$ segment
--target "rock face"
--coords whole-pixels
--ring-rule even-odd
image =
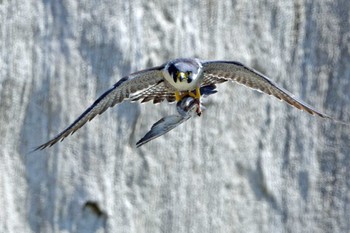
[[[237,1],[95,1],[91,0],[41,1],[0,0],[0,232],[350,232],[350,127],[308,115],[270,97],[231,83],[219,85],[219,93],[207,98],[207,110],[201,117],[193,118],[168,134],[137,149],[135,144],[155,121],[175,110],[175,106],[164,103],[157,105],[125,102],[99,116],[64,141],[44,151],[27,153],[33,148],[51,138],[70,123],[102,93],[129,72],[161,64],[170,59],[178,57],[237,60],[258,70],[318,109],[345,121],[350,121],[350,44],[349,23],[350,1],[303,0]]]

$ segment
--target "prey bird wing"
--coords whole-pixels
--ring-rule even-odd
[[[284,101],[293,106],[299,109],[307,112],[313,115],[317,115],[321,117],[337,120],[326,114],[322,113],[296,97],[288,91],[283,88],[278,86],[276,83],[257,71],[242,64],[238,62],[230,61],[202,61],[203,67],[204,77],[203,84],[210,84],[222,82],[231,80],[267,94],[272,95],[279,99]]]
[[[137,148],[156,138],[163,135],[173,129],[187,120],[192,116],[189,115],[185,116],[179,115],[171,115],[163,118],[158,121],[152,125],[151,129],[147,132],[145,136],[139,140],[136,144]]]
[[[39,150],[53,145],[57,142],[62,140],[76,131],[87,122],[93,119],[96,115],[101,114],[107,109],[121,102],[126,99],[135,100],[141,99],[145,102],[153,99],[155,103],[165,99],[174,99],[173,94],[168,92],[166,87],[164,84],[164,79],[162,73],[163,66],[159,66],[153,68],[133,73],[123,78],[112,86],[112,87],[104,93],[69,126],[55,137],[51,140],[37,147],[35,150]]]

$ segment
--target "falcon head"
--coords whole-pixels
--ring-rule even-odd
[[[200,62],[196,60],[198,59],[187,59],[181,58],[183,59],[177,59],[172,61],[168,63],[167,70],[171,78],[173,79],[174,83],[187,83],[189,84],[197,80],[197,77],[201,74],[202,68]]]

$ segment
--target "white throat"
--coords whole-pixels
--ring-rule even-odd
[[[200,86],[201,81],[203,77],[203,73],[202,66],[197,60],[197,64],[198,64],[200,68],[199,67],[198,73],[194,73],[192,76],[192,81],[189,83],[186,79],[182,80],[183,81],[177,80],[175,83],[174,79],[168,71],[169,66],[169,62],[166,66],[163,71],[163,74],[166,81],[173,87],[177,90],[182,91],[190,91],[195,89]]]

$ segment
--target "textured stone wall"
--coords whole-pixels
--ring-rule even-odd
[[[203,59],[223,59],[240,61],[260,71],[315,107],[345,121],[350,121],[350,0],[290,0],[154,1],[98,1],[88,0],[38,1],[0,0],[0,232],[350,232],[350,127],[308,115],[270,97],[231,83],[221,84],[219,93],[207,98],[207,111],[199,118],[193,118],[168,134],[137,149],[135,144],[156,120],[175,111],[175,106],[164,103],[157,105],[125,102],[105,112],[63,142],[43,151],[27,153],[33,148],[51,138],[70,123],[103,92],[129,72],[161,64],[170,59],[178,57],[199,57]]]

